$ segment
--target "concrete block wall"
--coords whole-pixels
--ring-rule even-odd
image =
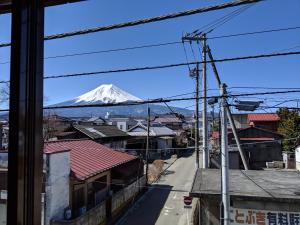
[[[67,207],[69,207],[69,196],[70,164],[70,152],[70,151],[52,154],[46,154],[46,170],[47,168],[45,187],[45,225],[49,225],[51,220],[56,219],[64,219],[64,212]]]
[[[100,225],[105,224],[106,220],[106,201],[103,202],[94,208],[90,210],[85,214],[75,219],[71,220],[53,220],[51,223],[51,225]]]

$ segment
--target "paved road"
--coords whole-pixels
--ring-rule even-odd
[[[180,158],[171,165],[165,173],[165,175],[141,198],[125,216],[118,221],[117,225],[189,225],[190,223],[191,209],[184,208],[183,200],[183,196],[188,194],[191,188],[195,172],[195,155]]]

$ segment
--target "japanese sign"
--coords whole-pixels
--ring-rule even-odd
[[[231,208],[231,224],[234,225],[300,225],[300,212],[295,212],[277,211],[257,210],[249,209],[245,209]]]

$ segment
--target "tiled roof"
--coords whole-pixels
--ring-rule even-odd
[[[131,161],[137,158],[126,153],[119,152],[111,149],[105,146],[95,142],[91,140],[66,140],[64,141],[57,141],[45,143],[44,148],[44,153],[48,154],[51,153],[55,153],[59,152],[70,151],[71,163],[71,170],[76,179],[84,180],[99,173],[110,169],[119,165]]]
[[[106,138],[113,137],[124,137],[128,136],[126,133],[120,130],[115,126],[109,125],[74,125],[74,128],[83,133],[92,139]]]
[[[177,117],[159,117],[155,119],[154,122],[161,123],[182,123],[182,120]]]
[[[255,113],[257,114],[253,113],[255,114],[248,114],[248,122],[266,121],[279,121],[280,119],[280,117],[275,113]]]

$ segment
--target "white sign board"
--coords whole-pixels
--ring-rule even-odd
[[[231,225],[300,225],[300,212],[275,211],[262,210],[246,209],[231,208]]]

